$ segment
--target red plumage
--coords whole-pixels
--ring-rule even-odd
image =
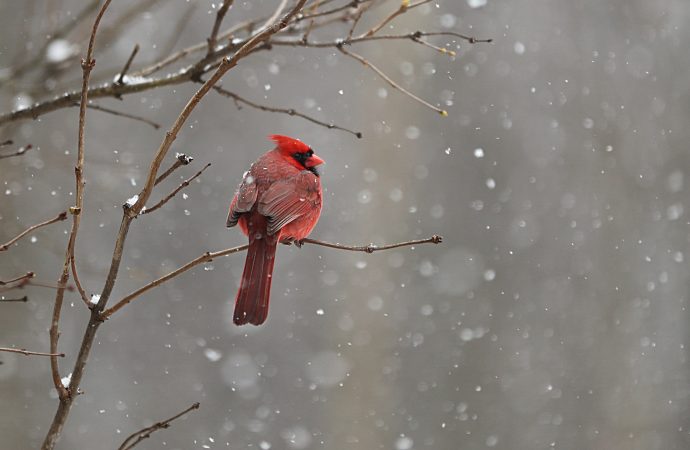
[[[260,157],[245,174],[231,203],[227,223],[228,228],[237,225],[249,239],[249,246],[239,290],[236,298],[233,322],[238,325],[249,323],[259,326],[267,319],[272,274],[277,246],[279,242],[299,241],[307,237],[318,221],[322,205],[322,191],[320,179],[316,167],[323,162],[309,146],[298,140],[286,136],[270,135],[277,146]]]

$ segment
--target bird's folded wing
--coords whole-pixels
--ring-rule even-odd
[[[269,235],[275,234],[286,225],[318,208],[319,201],[318,180],[311,172],[304,171],[297,175],[274,183],[270,188],[261,195],[258,206],[259,213],[269,218],[267,231]]]
[[[236,225],[242,213],[245,213],[251,210],[257,199],[257,184],[253,181],[247,184],[247,177],[245,177],[231,203],[226,224],[227,227],[232,227]]]

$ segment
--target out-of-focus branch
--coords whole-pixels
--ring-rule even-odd
[[[8,250],[12,245],[25,236],[39,228],[52,224],[56,222],[66,220],[67,216],[67,211],[63,211],[53,218],[37,224],[31,226],[4,244],[0,245],[0,252]]]
[[[23,354],[23,355],[28,356],[32,355],[39,356],[64,357],[65,357],[65,353],[50,353],[30,351],[23,349],[0,347],[0,352],[7,352]]]
[[[27,145],[20,148],[14,152],[8,154],[4,154],[0,155],[0,159],[3,159],[13,157],[20,156],[27,152],[29,150],[33,148],[34,147],[30,144]],[[3,144],[7,145],[11,145],[13,141],[10,140],[3,143]]]
[[[21,76],[28,71],[34,68],[40,61],[44,59],[48,48],[55,40],[64,38],[91,14],[98,6],[100,0],[92,0],[77,14],[75,19],[67,22],[59,29],[51,34],[50,38],[42,45],[36,53],[36,55],[17,67],[10,69],[5,77],[0,77],[0,82],[3,82],[7,79],[16,78]]]
[[[140,48],[139,44],[135,44],[135,45],[132,51],[123,68],[120,72],[115,82],[115,83],[120,85],[125,84],[123,80],[129,69]]]
[[[280,113],[300,117],[311,122],[329,129],[338,129],[353,134],[358,138],[362,138],[362,133],[355,131],[330,123],[323,122],[305,114],[299,112],[291,108],[279,108],[255,103],[242,97],[235,93],[226,90],[219,86],[214,86],[214,88],[219,94],[233,99],[237,104],[241,103],[262,111]]]
[[[372,36],[397,17],[405,13],[409,10],[430,2],[433,0],[421,0],[413,4],[410,4],[410,0],[402,0],[399,8],[388,16],[381,22],[373,27],[363,35],[366,36]]]
[[[210,167],[211,163],[209,163],[205,166],[194,175],[188,179],[184,181],[176,188],[157,203],[153,207],[144,209],[141,211],[141,215],[150,213],[160,208],[170,200],[178,193],[183,189],[189,185],[192,181],[198,177],[209,167]]]
[[[144,187],[141,192],[138,200],[131,209],[131,215],[136,216],[144,206],[151,194],[159,167],[183,125],[200,101],[219,80],[243,58],[252,52],[255,48],[286,27],[289,22],[302,8],[306,0],[298,0],[295,6],[283,17],[271,25],[265,26],[263,30],[252,37],[229,58],[224,58],[215,72],[201,87],[189,101],[180,114],[160,145],[149,169],[149,175]]]
[[[25,295],[25,296],[17,298],[0,298],[0,303],[11,302],[27,302],[28,300],[28,296]]]
[[[167,429],[173,421],[200,407],[200,403],[196,402],[191,406],[170,418],[160,422],[158,422],[151,426],[138,431],[129,436],[125,440],[117,450],[130,450],[144,440],[150,437],[152,433],[162,429]]]
[[[362,56],[353,52],[346,50],[342,45],[337,47],[340,52],[358,61],[366,67],[368,67],[378,74],[382,78],[392,87],[407,95],[407,96],[445,117],[449,114],[446,111],[431,104],[405,89],[392,79],[380,69],[374,65],[372,63]]]
[[[135,299],[150,290],[156,287],[198,265],[209,262],[216,258],[247,250],[248,245],[244,245],[215,252],[206,252],[175,270],[155,280],[124,297],[113,306],[103,312],[101,316],[102,320],[107,320],[115,313]],[[305,243],[343,250],[371,253],[378,251],[387,250],[401,247],[418,245],[430,243],[437,244],[442,242],[442,236],[434,235],[427,239],[415,240],[398,243],[379,246],[372,244],[357,246],[349,246],[336,243],[331,243],[313,239],[305,239],[301,241],[299,245]]]
[[[27,272],[25,274],[6,281],[0,280],[0,286],[5,287],[6,287],[11,284],[17,283],[19,286],[22,285],[35,276],[35,272]],[[12,288],[19,287],[17,286],[12,286]]]
[[[126,95],[200,79],[201,75],[219,66],[218,59],[246,45],[252,38],[229,43],[212,54],[180,70],[158,78],[145,78],[152,74],[190,54],[207,48],[207,42],[196,44],[167,57],[151,66],[124,78],[125,84],[110,83],[90,88],[87,95],[91,98],[113,97],[118,98]],[[265,45],[261,48],[273,46],[287,46],[311,48],[336,48],[353,44],[377,40],[412,40],[417,43],[426,44],[419,39],[426,36],[447,36],[462,39],[472,44],[492,42],[492,39],[480,39],[453,32],[417,32],[397,35],[377,35],[352,37],[326,42],[310,42],[301,38],[284,40],[266,39]],[[80,91],[72,91],[58,97],[40,102],[29,107],[0,115],[0,125],[15,121],[38,117],[47,113],[71,106],[81,98]],[[231,36],[233,31],[248,30],[257,25],[258,20],[244,22],[219,36],[218,39]]]
[[[160,129],[161,125],[153,121],[143,117],[123,112],[118,111],[105,107],[95,104],[88,104],[87,108],[107,113],[116,116],[127,118],[147,124],[155,129]]]
[[[223,4],[219,9],[216,15],[215,21],[210,35],[208,39],[208,48],[207,55],[212,54],[216,48],[217,38],[220,27],[227,12],[234,2],[234,0],[224,0]]]

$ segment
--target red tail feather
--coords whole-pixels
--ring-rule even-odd
[[[278,235],[267,235],[264,223],[263,232],[249,232],[250,242],[240,286],[236,299],[233,321],[236,325],[242,325],[248,323],[255,325],[260,325],[266,320],[268,312],[272,275],[278,241]]]

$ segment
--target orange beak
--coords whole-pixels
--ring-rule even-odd
[[[325,161],[316,155],[314,154],[306,161],[306,165],[309,167],[314,167],[325,163]]]

